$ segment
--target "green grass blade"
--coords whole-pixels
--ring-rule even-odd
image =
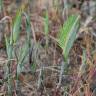
[[[46,46],[44,47],[48,48],[48,39],[49,27],[49,22],[48,11],[46,11],[45,14],[45,20],[44,25],[44,29],[46,40]]]
[[[75,41],[77,32],[78,32],[79,26],[79,18],[81,18],[77,15],[72,15],[72,17],[71,15],[60,30],[59,34],[58,35],[57,42],[58,40],[59,46],[63,49],[63,53],[65,60],[66,60],[68,56],[70,50],[73,45],[74,41]]]
[[[22,13],[24,12],[25,8],[25,6],[23,4],[21,7],[17,12],[12,24],[12,31],[10,41],[10,43],[16,43],[17,39],[18,40],[20,33],[20,29],[22,18]]]
[[[3,8],[3,0],[0,0],[0,14],[2,12]]]
[[[49,31],[49,21],[48,12],[46,10],[45,19],[45,28],[44,26],[45,30],[43,31],[45,31],[45,35],[47,35]]]
[[[28,46],[27,41],[24,46],[22,48],[20,54],[21,54],[19,60],[19,64],[23,63],[24,60],[27,55],[29,50],[28,51]]]
[[[30,43],[31,33],[31,27],[30,18],[25,12],[24,15],[26,18],[26,27],[27,37],[28,45]]]
[[[5,35],[6,48],[8,59],[8,60],[12,59],[12,46],[10,45],[10,41],[8,37]]]
[[[24,11],[24,15],[26,19],[26,32],[27,34],[26,38],[25,43],[19,51],[21,52],[19,52],[20,54],[19,55],[17,69],[17,79],[18,77],[21,72],[24,65],[24,63],[26,59],[27,55],[28,56],[30,45],[31,47],[31,40],[30,42],[31,38],[30,40],[31,33],[31,29],[30,18]]]
[[[24,65],[24,63],[28,54],[29,51],[28,48],[29,47],[27,42],[25,42],[24,46],[21,48],[19,58],[17,59],[19,59],[17,67],[17,71],[16,75],[17,73],[17,79],[18,77],[21,72]]]

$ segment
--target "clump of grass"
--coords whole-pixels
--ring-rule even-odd
[[[31,27],[30,20],[29,16],[25,13],[24,14],[25,9],[25,5],[22,5],[19,10],[18,10],[16,14],[15,19],[13,19],[12,28],[11,32],[10,37],[7,37],[5,33],[6,48],[8,59],[8,61],[6,65],[6,73],[8,84],[7,83],[8,87],[8,96],[14,96],[12,95],[13,85],[12,83],[13,79],[11,67],[13,63],[12,61],[14,58],[15,53],[16,53],[14,49],[14,48],[16,45],[20,36],[20,32],[21,32],[20,28],[22,23],[21,24],[22,19],[22,15],[24,15],[26,18],[26,32],[27,34],[25,42],[23,47],[19,50],[18,49],[19,53],[17,57],[16,56],[16,61],[15,61],[17,65],[16,70],[16,77],[17,81],[20,74],[22,71],[22,69],[24,65],[24,61],[26,57],[29,52],[30,42],[30,37]]]
[[[61,68],[59,79],[59,82],[57,88],[59,88],[61,84],[62,78],[62,74],[63,76],[64,71],[66,71],[66,67],[67,69],[66,65],[68,62],[68,57],[70,50],[71,49],[73,45],[75,40],[76,40],[76,36],[79,29],[79,20],[80,16],[78,15],[73,15],[71,16],[70,16],[64,24],[62,28],[61,26],[60,33],[59,31],[57,41],[60,47],[61,47],[63,51],[62,55],[63,53],[64,59],[64,63],[62,63]]]

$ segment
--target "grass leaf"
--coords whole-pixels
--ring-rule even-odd
[[[0,0],[0,14],[2,12],[3,8],[3,0]]]
[[[8,60],[12,59],[12,47],[10,43],[10,39],[5,35],[6,48],[7,53],[8,57]]]
[[[26,26],[27,38],[28,44],[30,45],[31,32],[31,28],[30,17],[26,14],[28,13],[24,13],[24,15],[26,18]]]
[[[49,22],[48,11],[46,11],[45,14],[45,20],[44,24],[46,25],[44,25],[45,31],[44,29],[45,33],[46,41],[46,46],[44,47],[48,48],[48,39],[49,27]]]
[[[13,43],[14,42],[15,44],[18,39],[20,34],[20,29],[22,18],[22,13],[23,13],[25,9],[25,5],[22,5],[21,7],[17,12],[15,17],[13,21],[12,30],[10,41],[10,43]]]
[[[26,41],[25,44],[22,48],[20,54],[21,54],[19,60],[19,64],[23,63],[24,60],[27,55],[29,50],[28,49],[28,45]]]
[[[79,18],[81,18],[77,15],[73,15],[71,16],[70,16],[64,24],[62,28],[61,27],[60,31],[58,35],[57,42],[58,42],[60,47],[62,48],[65,61],[68,57],[68,55],[70,50],[73,45],[74,41],[75,41],[77,32],[78,32],[79,26]]]
[[[29,47],[27,42],[25,42],[24,46],[20,49],[22,50],[18,50],[20,51],[20,55],[18,59],[19,59],[17,67],[17,74],[16,72],[17,75],[17,79],[19,75],[22,71],[22,67],[23,69],[24,63],[25,61],[29,51],[28,48]]]
[[[45,35],[47,35],[49,31],[49,21],[48,12],[46,10],[45,19]]]

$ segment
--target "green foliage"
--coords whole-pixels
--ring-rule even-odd
[[[30,24],[30,17],[26,13],[24,13],[25,17],[26,17],[26,32],[27,32],[27,41],[26,41],[29,47],[28,48],[29,48],[29,55],[31,52],[30,52],[30,48],[31,48],[31,39],[30,38],[31,38],[30,36],[31,36],[31,24]],[[32,62],[32,64],[31,64],[31,70],[34,73],[36,68],[36,64]],[[31,57],[28,57],[31,58]],[[39,47],[37,46],[37,47]],[[35,46],[35,45],[34,45]],[[28,49],[27,49],[28,50]],[[30,56],[30,55],[29,56]]]
[[[8,60],[12,59],[12,46],[11,46],[9,38],[5,35],[6,48],[8,59]]]
[[[22,18],[22,13],[24,12],[25,8],[25,6],[23,4],[21,7],[17,12],[12,24],[12,30],[11,34],[10,43],[14,42],[15,44],[16,42],[17,41],[19,37],[21,24]]]
[[[48,39],[49,27],[49,22],[48,11],[46,11],[45,16],[45,27],[44,25],[45,30],[43,31],[45,31],[46,43],[46,49],[48,46]]]
[[[8,96],[12,96],[11,92],[12,93],[11,87],[12,89],[11,76],[11,72],[10,74],[11,70],[10,72],[11,59],[13,58],[12,52],[13,54],[13,47],[10,43],[10,38],[9,38],[5,35],[6,49],[8,58],[8,62],[9,63],[5,64],[6,70],[5,76],[8,81],[7,80],[8,84]]]
[[[34,62],[32,65],[31,63],[31,69],[33,74],[36,70],[36,64]]]
[[[27,36],[27,40],[30,47],[30,42],[31,30],[30,18],[25,12],[24,15],[26,18],[26,28]]]
[[[26,19],[26,32],[27,36],[26,36],[24,45],[20,48],[18,49],[19,53],[20,54],[16,54],[17,55],[16,58],[17,67],[16,70],[16,76],[18,80],[18,77],[22,71],[23,66],[24,68],[24,63],[27,56],[28,56],[30,46],[31,42],[30,44],[31,40],[30,39],[31,33],[30,35],[31,31],[31,27],[30,20],[29,16],[25,13],[24,14],[25,9],[25,5],[20,6],[22,7],[17,11],[14,21],[13,19],[12,27],[12,31],[10,37],[8,37],[5,35],[6,48],[8,59],[8,61],[11,61],[14,57],[15,54],[14,53],[16,53],[14,49],[16,47],[16,43],[20,36],[20,28],[22,21],[22,15],[24,15]],[[10,73],[11,71],[10,67],[11,67],[12,62],[8,62],[7,65],[7,69],[9,70],[5,73],[10,74],[10,77],[8,74],[8,87],[12,87],[11,84],[11,82],[9,82],[11,77],[12,73]]]
[[[2,12],[3,6],[3,0],[0,0],[0,12]]]
[[[23,65],[24,67],[24,62],[28,54],[29,49],[28,51],[29,46],[28,48],[28,43],[26,41],[23,47],[22,45],[22,47],[19,51],[19,53],[20,53],[18,57],[17,68],[17,79],[18,77],[22,71]]]
[[[19,54],[18,58],[19,56],[18,60],[17,64],[18,62],[17,69],[17,79],[18,77],[21,72],[24,65],[24,62],[26,58],[28,55],[29,49],[31,45],[30,43],[31,43],[30,37],[31,35],[31,29],[30,18],[29,17],[25,12],[24,15],[26,18],[26,32],[27,34],[24,46],[21,46],[23,47],[19,50]]]
[[[63,51],[64,59],[67,60],[68,56],[70,50],[73,45],[74,41],[75,41],[77,32],[78,32],[79,26],[79,18],[81,18],[77,15],[72,15],[72,17],[71,15],[65,23],[64,24],[62,28],[61,26],[60,33],[59,31],[57,42],[58,40],[59,45],[62,49]]]
[[[49,29],[49,21],[48,12],[46,10],[45,19],[45,35],[48,35]]]

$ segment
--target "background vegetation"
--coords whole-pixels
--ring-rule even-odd
[[[96,0],[0,0],[0,96],[96,96],[96,43],[95,45],[96,39]]]

